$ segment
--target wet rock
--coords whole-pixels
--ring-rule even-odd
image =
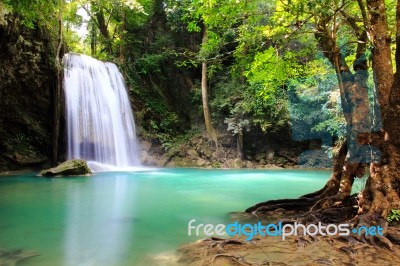
[[[56,167],[44,170],[39,173],[38,176],[54,176],[52,177],[61,176],[87,176],[92,174],[91,170],[88,166],[86,161],[76,159],[78,160],[69,160],[60,164],[60,165],[56,166]]]
[[[156,166],[158,167],[162,167],[166,166],[169,161],[169,159],[165,157],[162,157],[156,161]]]
[[[142,150],[149,152],[150,151],[152,147],[152,143],[150,141],[144,140],[140,142],[140,146]]]
[[[19,249],[9,250],[5,250],[1,248],[0,249],[0,265],[19,265],[18,263],[22,261],[39,255],[40,254],[34,251],[30,251]]]

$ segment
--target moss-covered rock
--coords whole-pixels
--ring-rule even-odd
[[[60,164],[60,165],[56,166],[56,167],[44,170],[39,173],[38,176],[87,176],[92,174],[91,170],[88,166],[86,161],[77,159],[75,160],[69,160]]]

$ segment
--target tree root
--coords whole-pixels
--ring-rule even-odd
[[[270,211],[272,211],[278,209],[293,210],[297,210],[301,211],[308,210],[316,201],[316,199],[298,198],[300,199],[290,199],[272,200],[264,202],[259,203],[245,210],[246,213],[251,213],[255,214],[260,213],[264,213]]]
[[[300,237],[296,239],[295,242],[299,248],[300,247],[303,248],[307,246],[307,245],[311,242],[303,237]]]
[[[390,227],[388,228],[387,229],[387,237],[392,243],[399,244],[400,246],[400,229],[397,229]]]
[[[220,249],[225,249],[223,248],[227,245],[243,245],[246,243],[244,242],[239,240],[231,239],[226,239],[220,238],[212,237],[209,239],[213,242],[209,245],[213,248],[216,247]]]
[[[229,259],[236,264],[242,266],[248,266],[259,265],[248,261],[242,256],[238,256],[230,254],[217,254],[213,256],[212,257],[205,260],[202,265],[205,266],[210,265],[214,265],[215,262],[217,258],[224,257]]]
[[[297,199],[289,199],[271,200],[259,203],[246,209],[245,212],[257,216],[257,214],[269,214],[269,218],[278,209],[283,209],[287,219],[280,221],[289,223],[298,222],[304,224],[315,224],[319,222],[326,223],[350,223],[354,228],[358,226],[364,226],[369,229],[372,226],[381,226],[385,235],[376,235],[372,236],[365,232],[361,232],[361,236],[355,236],[349,240],[353,245],[357,242],[367,243],[388,250],[393,250],[393,244],[400,244],[400,231],[393,229],[388,230],[388,226],[386,218],[391,209],[400,209],[400,176],[397,169],[400,167],[400,158],[389,160],[382,160],[383,163],[370,163],[369,168],[369,175],[365,187],[362,192],[357,195],[350,195],[353,184],[355,178],[363,176],[367,165],[350,159],[347,153],[347,143],[341,146],[338,154],[334,160],[333,171],[331,177],[322,189],[305,195]],[[400,154],[395,146],[391,147],[390,154]],[[300,239],[296,242],[300,247],[308,244]],[[353,151],[353,156],[357,155],[357,151]]]

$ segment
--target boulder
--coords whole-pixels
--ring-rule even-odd
[[[56,167],[44,170],[43,170],[37,175],[40,176],[87,176],[92,174],[91,170],[88,166],[86,161],[78,159],[74,159],[76,160],[69,160],[60,164]]]
[[[236,159],[230,159],[226,161],[226,165],[227,164],[229,168],[235,168],[233,169],[241,168],[245,167],[245,163],[240,159],[238,158],[234,158]]]

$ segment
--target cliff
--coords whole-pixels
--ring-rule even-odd
[[[52,119],[53,91],[56,85],[56,73],[53,61],[55,54],[55,47],[48,32],[37,27],[29,29],[21,25],[19,18],[4,8],[0,1],[0,125],[0,171],[9,170],[18,170],[41,166],[49,163],[51,157]]]

